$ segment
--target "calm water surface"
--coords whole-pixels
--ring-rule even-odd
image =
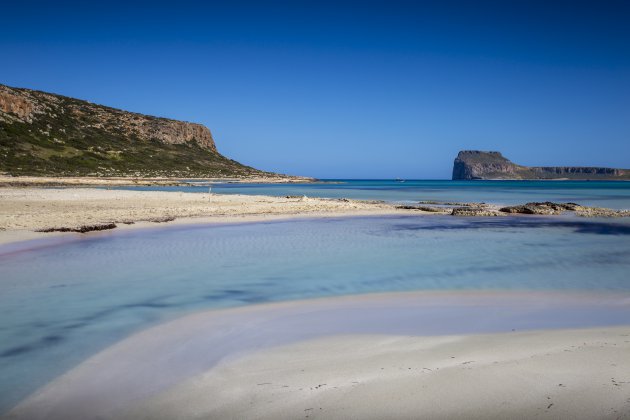
[[[85,358],[133,332],[192,311],[273,301],[385,291],[464,289],[574,290],[630,292],[630,220],[591,220],[573,217],[542,218],[538,217],[464,218],[403,216],[395,217],[349,218],[213,226],[175,227],[144,231],[104,232],[51,246],[10,253],[0,254],[0,413]]]
[[[407,203],[430,200],[457,202],[485,202],[495,204],[517,204],[534,201],[576,202],[580,204],[621,209],[630,209],[630,182],[616,181],[459,181],[437,180],[408,180],[401,182],[390,180],[329,180],[325,183],[301,184],[217,184],[212,187],[212,192],[224,194],[253,194],[278,196],[295,195],[303,195],[317,197],[363,199]],[[193,192],[208,192],[208,186],[169,187],[170,190]],[[164,190],[164,187],[138,187],[134,189],[153,189]]]

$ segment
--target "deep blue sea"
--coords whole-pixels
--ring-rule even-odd
[[[425,290],[549,290],[630,293],[630,219],[586,219],[573,216],[535,217],[457,218],[450,216],[408,216],[336,218],[210,226],[166,227],[148,230],[100,232],[12,253],[9,247],[0,247],[0,413],[89,356],[141,329],[199,310],[306,298],[392,291]],[[334,183],[264,185],[260,184],[224,184],[211,186],[214,193],[296,195],[374,199],[401,202],[425,200],[509,203],[549,200],[630,209],[630,182],[558,182],[346,181]],[[208,186],[151,189],[208,192]]]

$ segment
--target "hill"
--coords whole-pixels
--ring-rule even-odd
[[[129,112],[100,105],[77,99],[49,93],[0,85],[0,172],[11,175],[62,176],[121,176],[197,178],[271,176],[278,175],[255,169],[223,156],[218,152],[210,130],[203,125]]]

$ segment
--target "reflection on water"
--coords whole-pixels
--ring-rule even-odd
[[[541,289],[630,291],[630,223],[621,219],[608,221],[563,217],[454,218],[449,216],[414,217],[416,216],[289,221],[223,226],[174,227],[158,230],[102,233],[56,246],[9,254],[0,257],[0,411],[91,354],[137,330],[194,310],[303,298],[383,291],[458,289]]]

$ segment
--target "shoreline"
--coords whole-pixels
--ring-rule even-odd
[[[120,230],[149,228],[161,225],[188,225],[195,224],[255,222],[309,218],[313,217],[376,216],[424,213],[412,210],[397,209],[395,205],[381,202],[341,199],[332,199],[301,197],[286,197],[153,191],[112,190],[89,188],[24,188],[0,187],[0,246],[26,241],[76,235],[94,234],[55,231],[37,232],[43,230],[86,229],[90,230],[107,231],[113,227]]]
[[[598,217],[613,218],[630,216],[630,210],[617,210],[558,203],[531,203],[503,208],[499,206],[480,203],[452,203],[448,206],[432,206],[422,201],[415,205],[403,205],[375,200],[357,200],[342,198],[320,198],[301,196],[275,196],[232,194],[195,193],[174,191],[145,191],[80,187],[45,188],[47,187],[0,187],[0,247],[13,244],[20,249],[19,242],[44,239],[70,237],[74,235],[92,235],[113,229],[119,230],[152,228],[161,225],[175,226],[180,225],[242,223],[313,218],[404,215],[421,216],[451,215],[456,217],[557,216],[569,211],[578,216],[587,218]]]
[[[409,393],[409,378],[433,389],[444,379],[434,375],[440,368],[449,373],[446,384],[467,383],[471,367],[492,379],[498,393],[504,385],[516,396],[533,380],[545,382],[544,390],[561,382],[578,390],[598,393],[599,402],[609,402],[611,393],[630,382],[622,373],[630,370],[630,360],[626,356],[630,348],[630,294],[548,291],[427,291],[357,295],[282,302],[198,312],[140,331],[89,358],[23,401],[10,412],[8,418],[86,418],[100,415],[110,418],[170,418],[176,413],[203,413],[208,417],[294,418],[314,404],[323,404],[334,417],[362,407],[355,402],[368,399],[367,406],[379,412],[378,404],[390,404],[381,394],[396,390],[403,398],[402,417],[422,407],[424,393]],[[600,382],[588,383],[596,376],[609,376],[612,369],[619,385],[609,382],[604,394]],[[580,384],[566,377],[566,368],[579,365]],[[489,407],[482,389],[472,387],[468,394]],[[589,352],[582,354],[577,365],[570,354],[581,344]],[[526,382],[514,381],[512,369],[525,376]],[[214,404],[216,399],[203,398],[217,393],[222,404]],[[625,408],[619,399],[614,399],[614,409]],[[528,377],[531,368],[544,378]],[[437,348],[426,357],[418,351]],[[553,354],[553,361],[544,362],[545,354]],[[242,398],[252,398],[253,404],[243,404]],[[554,395],[556,405],[560,406],[561,395]],[[440,392],[433,397],[449,399]]]
[[[118,233],[142,230],[146,231],[168,229],[175,229],[181,227],[236,225],[254,223],[299,221],[305,220],[347,218],[360,217],[412,216],[417,214],[394,211],[390,212],[357,211],[355,212],[328,212],[272,214],[255,214],[182,217],[165,222],[139,221],[129,225],[125,224],[117,225],[115,229],[100,230],[82,233],[78,232],[43,232],[24,230],[18,230],[0,231],[0,255],[61,244],[70,241]]]

